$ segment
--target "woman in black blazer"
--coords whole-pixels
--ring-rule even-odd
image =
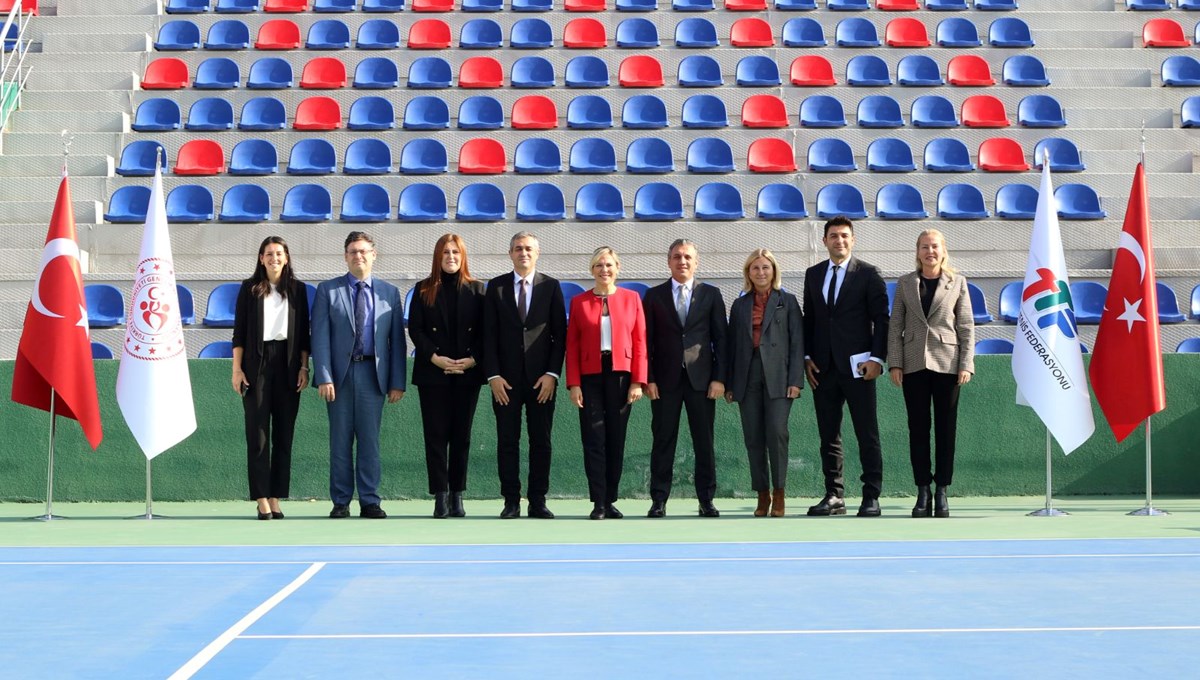
[[[471,428],[484,377],[476,364],[482,347],[484,284],[470,276],[465,242],[458,234],[445,234],[436,242],[430,276],[415,286],[409,313],[409,334],[416,352],[411,381],[418,389],[425,445],[429,492],[435,497],[434,518],[463,517],[462,493],[466,487]]]
[[[294,276],[286,241],[282,237],[270,236],[261,243],[256,267],[252,277],[242,282],[236,302],[233,335],[232,387],[242,398],[244,405],[250,497],[257,502],[258,520],[284,519],[278,500],[289,495],[292,442],[300,395],[308,384],[308,360],[310,348],[309,311],[306,286]]]

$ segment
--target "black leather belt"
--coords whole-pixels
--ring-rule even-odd
[[[612,355],[612,351],[610,350],[601,350],[600,355],[603,357]]]
[[[375,355],[364,355],[357,357],[351,357],[351,362],[373,361],[376,359]]]

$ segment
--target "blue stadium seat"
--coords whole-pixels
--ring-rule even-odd
[[[617,287],[632,291],[638,294],[640,298],[644,299],[645,295],[649,290],[650,286],[642,282],[632,281],[618,281]]]
[[[677,47],[686,48],[709,48],[719,46],[715,25],[707,19],[696,17],[681,19],[675,26],[675,43]]]
[[[1027,127],[1050,128],[1065,127],[1067,123],[1061,105],[1052,95],[1031,95],[1022,99],[1018,106],[1018,120],[1021,125]]]
[[[880,43],[875,25],[870,20],[854,17],[840,21],[836,26],[835,43],[841,47],[879,47]]]
[[[999,306],[998,310],[1000,318],[1004,321],[1010,323],[1015,323],[1018,321],[1021,303],[1021,297],[1024,285],[1023,281],[1013,281],[1003,285],[999,298]]]
[[[976,355],[1012,355],[1014,347],[1012,341],[1002,338],[987,338],[976,341],[974,351]]]
[[[516,206],[516,217],[518,221],[554,222],[564,220],[566,215],[565,201],[562,191],[558,186],[548,183],[531,183],[522,187],[518,194]]]
[[[1101,283],[1090,281],[1075,281],[1070,284],[1071,301],[1075,314],[1075,319],[1078,324],[1098,324],[1102,316],[1107,295],[1107,288]]]
[[[340,20],[334,19],[323,19],[313,23],[309,29],[304,48],[312,50],[323,50],[346,49],[350,46],[351,39],[348,26]]]
[[[89,327],[111,327],[120,325],[125,322],[125,306],[123,296],[120,290],[115,285],[101,283],[85,284],[84,289],[85,303],[87,308],[88,322]]]
[[[502,191],[495,184],[478,183],[465,186],[459,193],[456,205],[456,220],[466,222],[496,222],[506,219],[505,200]]]
[[[1035,217],[1038,197],[1038,189],[1034,186],[1013,183],[1004,185],[997,190],[995,201],[996,216],[1006,219],[1019,219],[1030,220]]]
[[[582,56],[573,58],[568,62],[565,70],[564,81],[567,88],[597,88],[609,86],[610,82],[607,65],[603,60],[595,56]]]
[[[695,217],[699,220],[735,220],[742,219],[745,215],[740,192],[733,185],[725,183],[707,183],[698,188],[694,197]]]
[[[323,13],[345,13],[355,11],[356,0],[314,0],[312,8],[312,12]]]
[[[959,139],[942,137],[931,140],[926,146],[924,152],[924,167],[927,172],[969,172],[974,171],[975,167],[970,158],[970,152],[964,143]]]
[[[405,107],[403,119],[403,129],[410,130],[436,130],[449,128],[449,109],[444,98],[431,96],[418,96],[411,99]],[[386,106],[387,112],[373,118],[382,122],[388,113],[392,114],[388,120],[394,124],[394,114],[391,110],[390,102],[386,99],[372,97],[357,100],[351,109],[351,119],[353,119],[355,107],[359,106],[365,99],[377,100],[383,102],[372,104],[381,107]],[[366,129],[385,129],[383,128],[362,128]]]
[[[185,126],[186,130],[201,131],[220,131],[232,129],[233,125],[233,107],[227,99],[214,97],[205,97],[195,101],[190,108]]]
[[[913,154],[910,146],[904,140],[895,138],[880,138],[872,141],[868,147],[866,157],[867,169],[873,172],[911,172],[916,170]]]
[[[989,43],[995,47],[1016,48],[1033,47],[1035,43],[1032,37],[1029,26],[1021,19],[1013,17],[1005,17],[993,21],[989,29]]]
[[[875,211],[877,216],[882,219],[897,220],[913,220],[927,218],[928,214],[924,207],[923,199],[918,189],[910,184],[902,183],[884,184],[877,193],[875,203]]]
[[[553,10],[552,0],[512,0],[511,5],[512,12],[548,12]]]
[[[104,221],[111,223],[145,223],[150,197],[150,188],[143,186],[120,186],[109,196],[109,206],[104,215]]]
[[[400,173],[406,175],[423,175],[444,173],[448,171],[448,161],[446,147],[439,140],[424,138],[417,138],[405,143],[401,150],[400,167]]]
[[[503,128],[504,114],[502,106],[498,99],[490,96],[478,95],[466,98],[460,106],[458,116],[458,129],[480,129],[485,130]]]
[[[827,9],[834,11],[866,11],[871,8],[867,0],[828,0],[827,5]]]
[[[666,106],[662,99],[654,95],[637,95],[627,99],[623,106],[622,113],[622,123],[624,128],[639,129],[660,129],[668,126]]]
[[[897,81],[899,85],[909,87],[929,87],[940,86],[945,84],[937,62],[927,55],[908,55],[901,59],[897,66]]]
[[[325,222],[333,219],[332,202],[329,192],[324,186],[317,184],[298,184],[289,189],[285,195],[279,221],[286,222]]]
[[[164,10],[168,14],[194,14],[203,13],[209,11],[210,0],[166,0]]]
[[[656,26],[651,21],[641,18],[625,19],[618,24],[615,37],[617,48],[651,48],[660,46],[660,42]]]
[[[444,59],[436,57],[422,57],[412,61],[408,72],[407,87],[414,89],[440,89],[449,88],[453,77],[450,64]]]
[[[360,138],[355,140],[346,148],[343,172],[348,175],[380,175],[394,172],[391,150],[387,143],[382,140],[374,138]]]
[[[1042,166],[1043,152],[1049,152],[1050,169],[1055,172],[1083,172],[1086,168],[1081,158],[1081,153],[1074,143],[1067,139],[1061,138],[1046,138],[1037,143],[1034,151],[1035,167],[1040,170]]]
[[[460,31],[459,47],[463,49],[497,49],[501,47],[503,39],[502,28],[496,20],[484,18],[470,20],[464,23]]]
[[[672,10],[677,11],[710,11],[715,9],[714,0],[672,0]]]
[[[637,190],[634,200],[634,216],[635,220],[652,221],[666,221],[682,219],[683,213],[682,198],[679,191],[674,185],[660,182],[644,184]]]
[[[193,87],[197,89],[234,89],[240,86],[240,71],[236,62],[231,59],[223,57],[211,57],[202,61],[197,68]]]
[[[1191,11],[1200,10],[1200,0],[1177,0],[1177,6],[1179,10],[1187,10]]]
[[[983,196],[980,190],[974,185],[962,183],[953,183],[945,186],[938,192],[937,201],[937,215],[945,219],[958,220],[974,220],[985,219],[990,216],[986,208]]]
[[[246,223],[255,223],[267,221],[271,218],[270,198],[265,188],[255,184],[239,184],[231,187],[226,191],[222,199],[221,210],[218,219],[223,222]]]
[[[1196,127],[1200,127],[1200,96],[1194,95],[1185,99],[1181,105],[1180,113],[1181,123],[1181,127],[1185,128]]]
[[[675,169],[672,150],[666,141],[658,137],[642,137],[632,141],[628,147],[626,155],[626,171],[635,174],[662,174],[674,172]]]
[[[814,127],[825,128],[842,127],[847,124],[841,102],[835,97],[827,95],[813,95],[804,99],[801,105],[800,116],[801,125],[805,127]]]
[[[926,0],[925,5],[926,10],[933,11],[965,11],[968,9],[967,0]]]
[[[1191,338],[1187,338],[1180,342],[1176,349],[1176,353],[1200,353],[1200,338],[1193,337]],[[94,354],[92,358],[96,358]],[[97,343],[93,343],[94,346]]]
[[[293,71],[289,62],[279,57],[265,57],[257,60],[251,65],[246,85],[247,89],[286,89],[292,87],[294,82]]]
[[[341,204],[340,219],[345,222],[377,222],[386,221],[390,218],[391,202],[387,190],[381,185],[369,183],[352,184],[344,193]]]
[[[680,87],[717,87],[723,85],[723,80],[719,63],[712,57],[705,55],[690,55],[680,61],[678,69],[678,78]]]
[[[893,98],[887,95],[870,95],[862,99],[859,103],[856,114],[856,121],[859,127],[872,128],[896,128],[905,126],[899,103]]]
[[[616,10],[622,12],[647,12],[657,10],[657,0],[616,0],[615,5]]]
[[[1167,58],[1162,62],[1161,71],[1161,77],[1164,86],[1196,87],[1200,85],[1200,60],[1188,55],[1176,55]]]
[[[809,170],[815,172],[854,172],[857,168],[850,145],[841,138],[821,138],[815,140],[809,145],[807,159]]]
[[[399,47],[401,40],[398,26],[392,21],[388,19],[370,19],[362,23],[359,27],[356,38],[356,48],[361,49],[380,50],[378,49],[394,49]]]
[[[981,288],[973,283],[968,282],[968,286],[969,296],[972,308],[973,318],[976,325],[991,323],[994,319],[993,315],[989,312],[984,294]]]
[[[698,138],[689,144],[686,155],[687,167],[688,172],[696,173],[715,174],[734,172],[735,168],[732,150],[728,143],[722,139],[714,137]]]
[[[796,17],[788,20],[783,26],[781,39],[785,47],[822,47],[828,44],[821,25],[817,20],[807,17]]]
[[[330,174],[336,171],[336,154],[333,146],[328,140],[316,138],[307,138],[296,142],[291,149],[289,161],[286,173],[293,175],[321,175]]]
[[[181,125],[181,114],[179,106],[174,100],[165,98],[154,98],[143,101],[138,107],[131,128],[136,131],[141,132],[169,131],[179,129]]]
[[[791,220],[807,218],[808,214],[803,196],[799,188],[790,184],[774,183],[763,186],[758,193],[756,211],[758,218],[766,220]]]
[[[111,348],[101,342],[92,341],[90,344],[92,360],[106,360],[115,359],[115,356]]]
[[[206,187],[199,185],[178,185],[169,192],[165,200],[167,218],[169,223],[199,223],[212,221],[214,217],[214,199],[210,190]]]
[[[892,82],[887,63],[879,56],[869,54],[852,57],[846,67],[846,81],[848,85],[854,86],[871,87],[890,86]]]
[[[736,85],[744,87],[765,87],[781,85],[781,79],[778,67],[773,58],[761,55],[756,55],[743,58],[738,61],[736,68]]]
[[[969,19],[961,17],[952,17],[940,21],[936,29],[936,43],[942,47],[960,48],[981,46],[981,42],[976,25]]]
[[[122,151],[120,159],[115,171],[119,175],[129,177],[138,177],[153,176],[155,172],[155,164],[157,159],[163,170],[167,168],[165,147],[159,142],[154,140],[137,140],[126,145]]]
[[[585,138],[575,142],[572,146],[569,155],[569,169],[571,173],[582,174],[604,174],[616,172],[616,160],[615,151],[611,143],[604,139],[598,138]]]
[[[499,12],[503,10],[503,0],[463,0],[461,7],[461,11],[466,12],[482,13],[487,12]]]
[[[446,197],[442,189],[434,184],[422,183],[416,183],[405,186],[401,191],[398,202],[398,215],[401,222],[438,222],[448,219],[448,210]]]
[[[236,144],[231,153],[228,168],[229,174],[237,176],[258,176],[274,174],[278,171],[278,153],[274,144],[268,140],[258,139],[246,139]]]
[[[287,114],[283,103],[280,99],[272,97],[255,97],[246,101],[242,108],[238,124],[238,130],[261,131],[280,130],[287,127]]]
[[[215,7],[216,13],[251,13],[259,11],[260,0],[217,0]]]
[[[348,130],[384,130],[396,128],[395,112],[390,101],[386,98],[377,96],[363,96],[354,101],[350,108],[346,125]],[[404,126],[407,129],[430,130],[447,128],[449,116],[443,99],[432,97],[414,97],[409,103],[405,111]]]
[[[234,317],[236,301],[240,288],[240,283],[221,283],[210,291],[206,305],[206,313],[202,323],[206,326],[213,327],[232,327],[234,323]]]
[[[368,57],[360,61],[356,67],[352,84],[354,88],[363,89],[387,89],[399,87],[399,74],[396,64],[392,59],[384,57]]]
[[[867,217],[864,200],[860,191],[852,185],[835,183],[827,185],[818,191],[816,199],[817,217],[827,219],[840,215],[843,215],[851,219],[863,219]]]
[[[404,0],[363,0],[361,8],[362,12],[385,13],[391,13],[400,12],[404,6]]]
[[[1186,318],[1179,308],[1177,298],[1173,289],[1166,283],[1159,281],[1156,284],[1156,294],[1158,306],[1158,315],[1160,323],[1167,323],[1171,324],[1184,322]]]
[[[681,115],[682,127],[691,128],[710,129],[727,127],[729,123],[725,105],[721,99],[712,95],[693,95],[684,102]]]
[[[774,8],[779,11],[813,11],[817,9],[816,0],[775,0],[774,4]]]
[[[562,171],[562,163],[561,152],[557,144],[553,140],[542,138],[525,138],[515,148],[513,165],[515,173],[522,174],[554,174]]]
[[[611,128],[613,124],[612,111],[607,99],[603,97],[594,95],[576,96],[569,102],[567,110],[567,127],[578,129],[600,129]]]
[[[1104,219],[1106,214],[1101,205],[1100,199],[1095,190],[1089,185],[1076,183],[1067,183],[1057,187],[1054,193],[1059,218],[1067,220],[1091,220]]]
[[[555,75],[553,67],[548,59],[538,56],[528,56],[517,59],[513,64],[510,73],[511,86],[515,88],[530,88],[535,89],[555,87]]]
[[[159,51],[181,51],[199,49],[201,40],[199,28],[196,23],[185,19],[166,21],[160,28],[153,48]]]
[[[1170,0],[1126,0],[1126,4],[1127,10],[1136,11],[1163,11],[1171,9]]]
[[[620,190],[614,184],[597,182],[583,185],[578,191],[575,198],[574,210],[576,219],[582,221],[589,221],[612,222],[625,219],[626,215]]]
[[[1010,86],[1031,87],[1042,87],[1050,85],[1050,81],[1047,75],[1045,67],[1039,59],[1032,55],[1022,54],[1011,57],[1004,62],[1002,69],[1002,81]]]
[[[959,123],[954,105],[946,98],[939,95],[924,95],[914,100],[911,108],[910,117],[913,127],[936,128],[948,128],[957,127]]]
[[[509,46],[513,49],[538,49],[551,48],[553,41],[551,25],[546,21],[538,18],[526,18],[514,22],[510,31]]]
[[[1018,5],[1017,0],[975,0],[974,5],[974,9],[982,11],[1014,11],[1018,9]]]

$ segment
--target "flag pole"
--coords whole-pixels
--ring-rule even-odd
[[[35,520],[48,521],[58,519],[64,519],[64,517],[53,514],[54,462],[56,427],[55,398],[55,389],[50,387],[50,421],[48,454],[46,508],[44,515],[34,517]]]
[[[1144,424],[1145,430],[1145,457],[1146,499],[1145,506],[1139,509],[1132,511],[1126,514],[1133,516],[1161,516],[1171,514],[1166,511],[1153,507],[1152,498],[1152,459],[1151,428],[1150,417],[1147,417]]]
[[[1044,508],[1028,513],[1028,516],[1048,517],[1055,516],[1064,516],[1070,514],[1066,512],[1053,507],[1052,494],[1052,442],[1050,429],[1046,427],[1046,445],[1045,449],[1046,457],[1046,481],[1045,504]]]

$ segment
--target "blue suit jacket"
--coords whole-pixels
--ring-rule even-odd
[[[311,327],[311,349],[314,366],[313,387],[331,382],[339,390],[350,369],[350,362],[354,341],[354,322],[353,303],[345,274],[319,284],[314,302]],[[381,395],[392,389],[406,390],[407,348],[403,325],[403,300],[397,288],[378,277],[373,277],[375,364]]]

